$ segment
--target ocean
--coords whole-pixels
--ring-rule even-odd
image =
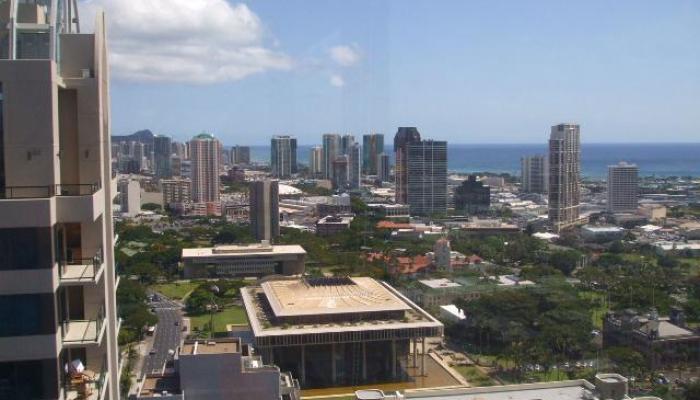
[[[585,178],[602,178],[607,176],[607,166],[622,161],[634,163],[640,167],[640,176],[655,176],[659,177],[678,176],[700,176],[700,143],[684,144],[672,143],[662,144],[582,144],[582,173]],[[546,154],[547,144],[448,144],[448,170],[462,173],[483,172],[520,174],[520,158],[527,155]],[[270,146],[251,146],[251,160],[259,162],[270,162]],[[308,163],[309,153],[312,146],[300,145],[298,149],[298,163]],[[387,144],[385,151],[392,153],[391,146]]]

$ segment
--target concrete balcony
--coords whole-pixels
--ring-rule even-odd
[[[99,183],[95,184],[67,184],[36,186],[8,186],[0,190],[0,207],[2,207],[4,217],[0,222],[0,228],[9,227],[26,227],[49,226],[54,222],[66,222],[93,221],[103,212],[104,204],[104,193]],[[54,221],[54,215],[58,220]]]
[[[104,191],[99,184],[91,184],[85,185],[82,184],[78,185],[56,185],[56,202],[57,222],[95,221],[104,211]]]
[[[65,286],[88,284],[96,284],[101,278],[105,268],[104,262],[102,254],[102,249],[98,249],[95,255],[91,258],[68,261],[63,261],[59,262],[59,281],[60,285]]]
[[[76,347],[83,347],[87,345],[98,345],[101,343],[105,333],[107,321],[105,317],[104,308],[101,308],[97,315],[94,319],[78,320],[66,320],[61,323],[61,332],[63,348]]]
[[[94,371],[87,369],[82,373],[78,374],[66,375],[66,380],[62,389],[63,393],[62,399],[67,400],[101,400],[105,398],[107,383],[108,385],[108,375],[106,358],[100,371]]]

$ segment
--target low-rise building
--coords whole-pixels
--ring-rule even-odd
[[[296,400],[300,398],[299,382],[288,372],[281,372],[277,366],[265,364],[260,356],[256,355],[252,347],[244,343],[238,338],[221,338],[214,340],[186,340],[177,350],[174,356],[174,368],[158,374],[148,374],[140,382],[135,396],[136,400],[158,399],[181,400],[217,400],[232,399],[263,400]]]
[[[373,212],[377,217],[382,218],[409,218],[410,216],[409,206],[402,204],[394,204],[374,203],[370,203],[366,205],[372,213]]]
[[[623,228],[616,226],[606,226],[584,225],[581,229],[581,235],[585,240],[589,241],[606,242],[610,241],[619,240],[623,238],[625,231]]]
[[[671,315],[667,317],[659,317],[655,310],[645,315],[641,315],[632,310],[628,310],[618,313],[608,313],[604,319],[603,342],[605,347],[620,346],[631,347],[645,356],[649,366],[653,369],[682,362],[698,363],[700,359],[700,335],[686,327],[682,311],[678,309],[672,309]]]
[[[354,218],[351,216],[333,216],[329,215],[324,217],[320,219],[316,222],[316,234],[320,236],[328,236],[343,232],[344,231],[349,229],[352,222]]]
[[[660,241],[653,243],[653,245],[657,253],[661,255],[670,254],[681,254],[693,256],[700,256],[700,240],[696,240],[694,241]]]
[[[546,382],[485,387],[467,388],[410,389],[403,392],[385,393],[380,390],[360,390],[355,393],[356,400],[406,400],[410,399],[423,400],[528,400],[536,399],[545,400],[662,400],[658,397],[648,396],[633,398],[629,396],[628,379],[618,374],[597,374],[593,383],[583,379],[552,382]]]
[[[210,248],[191,248],[182,250],[182,260],[184,264],[184,275],[186,279],[243,276],[289,275],[299,275],[304,273],[306,252],[300,245],[272,245],[264,241],[260,243],[245,245],[223,245]]]
[[[479,219],[475,218],[468,222],[458,226],[461,234],[470,235],[488,236],[489,235],[506,235],[519,233],[522,230],[516,225],[504,222],[499,219]]]

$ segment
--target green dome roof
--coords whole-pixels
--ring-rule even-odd
[[[194,137],[194,139],[195,139],[214,140],[215,139],[213,135],[205,132],[202,132]]]

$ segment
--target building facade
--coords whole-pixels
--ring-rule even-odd
[[[560,124],[552,127],[549,143],[549,222],[555,231],[559,231],[576,223],[580,217],[580,126],[575,124]]]
[[[289,136],[274,136],[271,140],[271,172],[274,177],[281,178],[290,178],[296,171],[296,139]]]
[[[97,15],[93,33],[80,33],[75,2],[62,0],[47,2],[7,1],[0,3],[0,35],[6,42],[0,61],[0,397],[10,399],[69,399],[90,392],[93,399],[119,399],[119,359],[117,343],[118,325],[115,294],[117,282],[114,265],[112,203],[117,193],[111,170],[109,78],[103,13]]]
[[[546,194],[548,192],[549,176],[547,158],[542,155],[535,155],[521,158],[521,190],[526,193]]]
[[[348,189],[356,189],[360,187],[361,177],[361,149],[359,143],[355,143],[348,149]]]
[[[407,146],[406,179],[406,198],[412,215],[422,215],[445,214],[447,210],[447,142],[443,141],[424,140],[416,143],[412,143]]]
[[[256,276],[261,277],[269,275],[299,275],[304,273],[306,252],[300,245],[272,245],[264,241],[260,243],[245,245],[224,245],[211,248],[202,248],[182,249],[182,259],[184,266],[184,275],[186,279],[197,278],[236,277]]]
[[[192,201],[195,203],[212,203],[219,202],[220,187],[219,168],[220,142],[212,135],[203,133],[196,136],[189,142],[191,165]]]
[[[274,180],[262,180],[250,182],[250,191],[249,195],[250,203],[250,214],[251,229],[253,234],[257,240],[271,240],[278,237],[280,233],[279,222],[279,188],[278,181]]]
[[[232,151],[233,163],[235,164],[246,165],[250,164],[250,146],[239,146],[237,145],[233,147]]]
[[[310,149],[309,162],[309,173],[314,177],[321,177],[323,172],[323,146],[315,146]]]
[[[341,137],[337,134],[324,134],[322,138],[322,145],[323,149],[322,160],[323,164],[322,173],[323,178],[330,180],[332,179],[333,171],[333,162],[336,160],[337,156],[341,154]]]
[[[171,167],[172,143],[171,137],[158,135],[153,138],[154,158],[154,174],[157,179],[167,179],[172,176]]]
[[[384,153],[384,135],[382,134],[372,133],[374,134],[363,135],[362,173],[366,175],[378,175],[379,171],[379,167],[378,162],[380,154]]]
[[[464,213],[467,215],[471,215],[484,213],[489,211],[490,205],[490,187],[483,184],[483,182],[477,180],[475,175],[469,175],[467,179],[459,186],[455,190],[454,196],[455,204],[455,211],[458,213]]]
[[[141,210],[141,190],[139,182],[133,179],[124,179],[119,181],[118,190],[120,197],[120,210],[123,215],[130,217],[138,215]]]
[[[350,164],[348,155],[338,155],[332,164],[332,176],[331,180],[333,189],[342,191],[347,189],[349,186],[349,170]]]
[[[184,209],[187,205],[191,203],[191,183],[190,179],[166,179],[160,181],[162,194],[163,194],[163,206],[174,209]]]
[[[638,207],[639,187],[639,179],[638,177],[639,169],[636,165],[622,162],[616,165],[609,165],[608,170],[607,195],[607,208],[610,213],[620,213],[624,212],[631,213],[636,212]]]
[[[390,171],[391,167],[390,160],[390,155],[386,153],[382,153],[378,155],[377,164],[377,179],[381,182],[390,182]]]
[[[410,144],[420,143],[421,139],[420,134],[415,127],[399,127],[394,138],[395,166],[395,202],[399,204],[408,204],[408,148]]]

